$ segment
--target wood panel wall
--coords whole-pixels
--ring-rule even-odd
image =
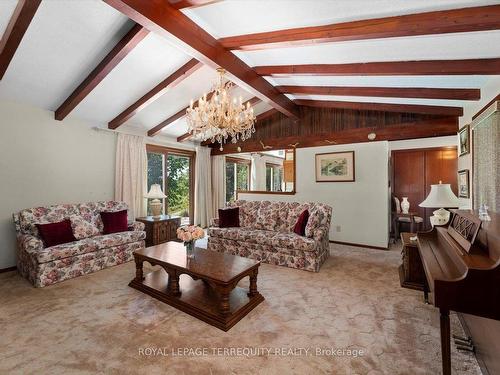
[[[431,228],[429,219],[433,211],[437,208],[422,208],[418,206],[429,194],[431,184],[438,184],[440,180],[443,183],[450,184],[454,193],[458,195],[457,176],[457,169],[458,163],[456,147],[443,147],[441,148],[415,149],[409,150],[396,150],[391,152],[392,178],[391,189],[393,194],[401,200],[403,196],[407,196],[410,203],[410,211],[415,212],[424,219],[424,228],[429,231]]]
[[[458,121],[456,117],[407,113],[402,113],[375,111],[366,111],[331,108],[319,108],[300,106],[299,110],[300,118],[297,122],[279,113],[265,118],[257,122],[255,134],[247,141],[234,144],[226,144],[223,151],[219,150],[220,145],[207,142],[203,144],[213,147],[212,154],[238,153],[237,148],[241,147],[241,152],[252,152],[264,150],[263,143],[267,149],[280,149],[294,147],[298,148],[330,145],[334,144],[368,142],[367,135],[374,131],[377,135],[375,141],[420,138],[456,134],[458,127]]]

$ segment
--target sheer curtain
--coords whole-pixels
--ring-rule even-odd
[[[211,155],[210,157],[211,148],[198,146],[196,150],[195,177],[195,199],[194,222],[195,225],[199,225],[204,228],[209,226],[210,221],[213,217],[212,193],[211,170]]]
[[[251,183],[250,190],[259,191],[266,191],[266,166],[264,158],[259,154],[252,154],[251,158],[252,162],[251,167]]]
[[[473,196],[474,208],[478,209],[483,203],[488,206],[491,211],[500,212],[500,111],[494,109],[487,111],[473,122],[473,179]]]
[[[128,135],[119,133],[117,140],[115,168],[115,200],[126,202],[129,208],[128,214],[129,220],[133,220],[137,217],[146,216],[146,201],[144,197],[146,193],[147,187],[146,173],[147,169],[147,158],[146,147],[144,141],[144,137]]]
[[[218,217],[218,209],[225,207],[226,184],[226,180],[225,173],[226,167],[225,156],[223,155],[212,156],[212,195],[213,211],[214,217]]]

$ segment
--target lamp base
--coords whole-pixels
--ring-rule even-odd
[[[162,204],[160,200],[158,199],[153,199],[150,203],[150,205],[153,219],[154,218],[158,218],[161,216],[162,210]]]
[[[441,225],[445,225],[449,222],[450,216],[450,212],[443,208],[440,208],[440,209],[433,212],[434,216],[430,216],[430,221],[432,226]]]

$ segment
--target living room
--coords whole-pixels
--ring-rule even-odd
[[[239,373],[351,373],[500,374],[500,290],[500,182],[500,2],[496,0],[397,1],[299,0],[151,0],[4,0],[0,2],[0,179],[0,329],[0,373]]]

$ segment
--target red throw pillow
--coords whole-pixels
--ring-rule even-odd
[[[221,228],[234,227],[240,227],[239,216],[239,207],[234,207],[236,208],[219,209],[218,211],[219,215],[219,227]]]
[[[73,234],[70,220],[67,219],[60,222],[44,224],[36,224],[38,231],[43,242],[46,247],[50,247],[70,242],[77,241]]]
[[[103,234],[109,234],[128,231],[128,225],[127,210],[121,210],[123,211],[111,212],[99,212],[103,223],[104,230],[103,228]]]
[[[309,211],[305,209],[300,215],[294,227],[294,232],[299,235],[304,236],[305,236],[305,230],[309,217]]]

